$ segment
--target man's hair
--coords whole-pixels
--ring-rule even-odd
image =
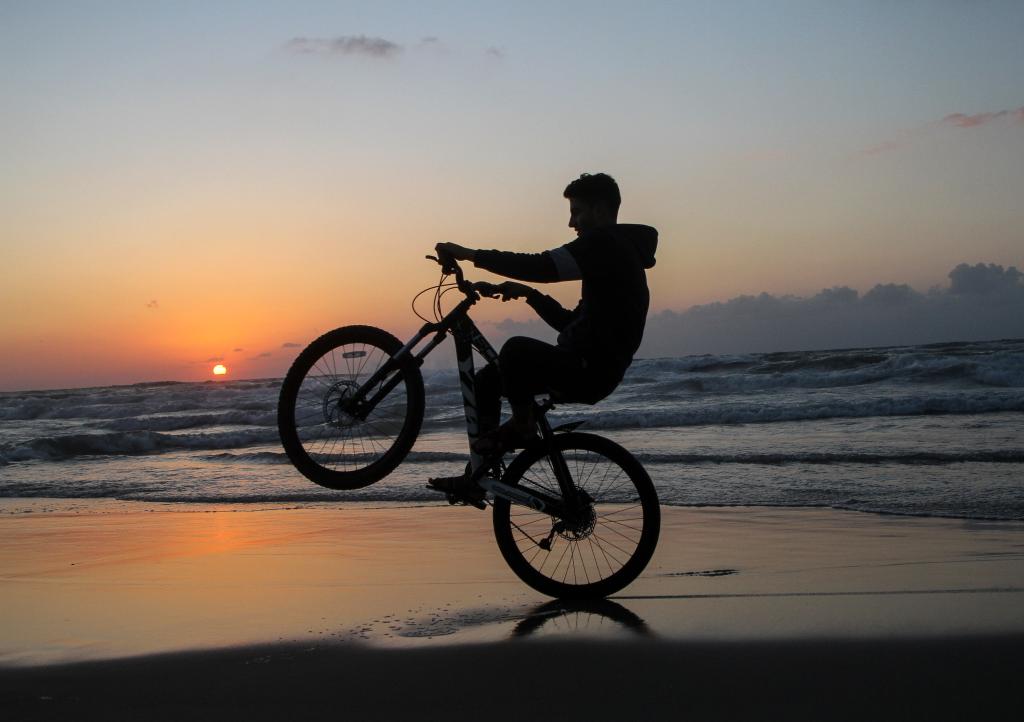
[[[616,181],[610,176],[604,173],[589,174],[584,172],[578,179],[572,181],[565,189],[563,194],[566,199],[575,199],[590,204],[605,204],[614,214],[618,211],[621,201],[621,195]]]

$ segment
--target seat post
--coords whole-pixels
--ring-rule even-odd
[[[558,482],[563,501],[566,506],[567,514],[564,518],[568,521],[572,521],[579,502],[579,494],[565,460],[555,443],[554,433],[546,417],[546,413],[555,406],[551,398],[545,398],[541,403],[535,403],[536,422],[541,432],[544,443],[546,445],[555,476]]]
[[[555,406],[549,397],[540,402],[535,402],[535,420],[537,425],[540,430],[542,438],[546,441],[550,441],[553,433],[550,425],[546,417],[546,413]]]

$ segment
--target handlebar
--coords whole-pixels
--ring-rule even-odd
[[[454,275],[456,280],[456,286],[467,296],[478,300],[479,294],[474,290],[472,282],[466,282],[463,272],[456,259],[438,250],[438,256],[428,255],[425,257],[441,265],[443,273]]]

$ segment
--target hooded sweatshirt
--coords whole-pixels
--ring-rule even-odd
[[[530,282],[582,281],[581,299],[573,310],[564,309],[555,299],[534,290],[526,300],[543,320],[559,332],[557,344],[578,354],[592,373],[612,388],[620,382],[642,340],[649,302],[645,270],[654,266],[658,232],[653,227],[633,224],[616,224],[588,231],[564,246],[538,254],[528,254],[489,250],[476,252],[474,266],[514,279]]]

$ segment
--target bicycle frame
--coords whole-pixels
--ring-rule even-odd
[[[391,373],[409,362],[421,367],[426,356],[451,334],[455,343],[458,370],[470,449],[470,467],[473,480],[484,489],[494,495],[572,523],[577,515],[573,512],[578,506],[579,496],[563,457],[554,445],[553,431],[544,414],[551,405],[539,406],[538,423],[562,494],[560,499],[506,484],[487,474],[493,467],[471,448],[479,435],[475,381],[474,348],[489,363],[497,363],[498,355],[491,344],[486,340],[468,314],[470,309],[481,297],[464,278],[461,270],[455,262],[449,262],[445,268],[456,275],[457,287],[466,297],[437,322],[426,322],[409,341],[362,384],[349,400],[351,414],[363,419],[399,383],[400,375]],[[388,378],[375,394],[367,398],[369,391]],[[416,348],[431,335],[430,340],[416,353]]]

